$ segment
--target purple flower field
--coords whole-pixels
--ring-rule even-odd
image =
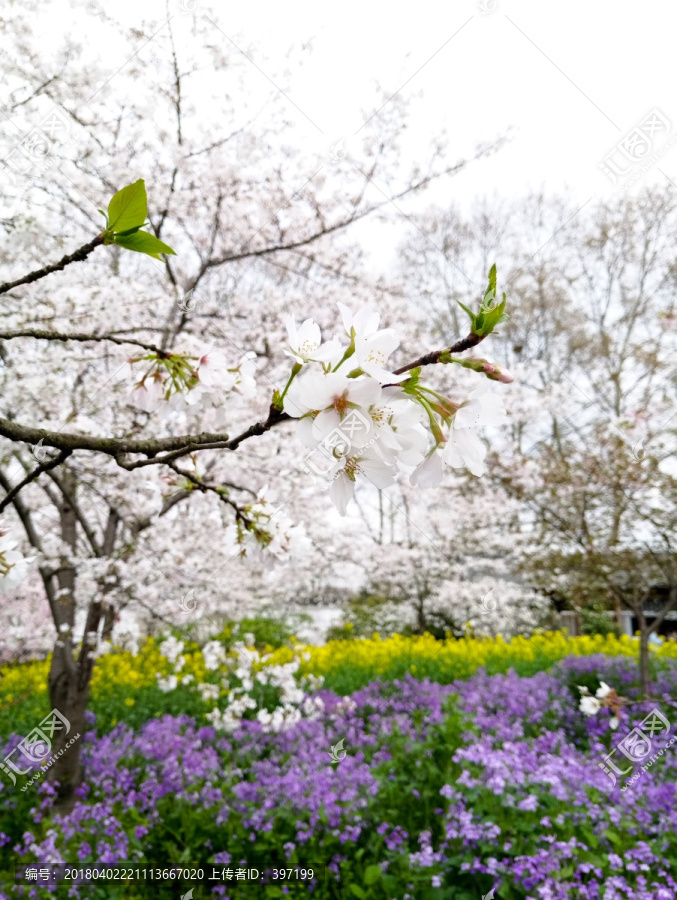
[[[23,837],[17,842],[0,833],[6,862],[120,863],[135,860],[233,865],[256,862],[326,868],[327,877],[304,887],[262,886],[256,896],[415,898],[478,898],[493,890],[499,899],[672,900],[677,896],[677,745],[671,745],[677,723],[677,667],[672,663],[657,677],[654,701],[636,702],[636,666],[628,658],[571,658],[533,678],[477,672],[474,677],[445,686],[408,677],[394,683],[372,683],[347,699],[325,690],[317,692],[326,705],[321,718],[301,721],[283,733],[264,733],[259,722],[247,722],[227,738],[187,716],[165,716],[149,721],[136,733],[122,723],[106,735],[86,734],[83,750],[87,782],[71,815],[45,818],[52,788],[42,783],[18,809],[15,796],[2,785],[1,814],[24,815]],[[651,752],[634,764],[622,756],[630,771],[614,783],[599,765],[605,755],[656,707],[673,726],[651,736]],[[179,897],[178,889],[141,885],[116,895],[114,887],[11,888],[0,897]],[[598,685],[600,677],[629,699],[617,731],[610,730],[608,709],[588,718],[578,710],[576,684]],[[241,895],[224,884],[196,887],[194,897]],[[341,740],[344,753],[332,760],[331,748]]]

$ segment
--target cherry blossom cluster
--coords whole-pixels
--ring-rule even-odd
[[[393,329],[379,329],[380,313],[369,306],[355,313],[339,302],[344,333],[323,342],[319,326],[309,318],[298,327],[292,315],[287,318],[288,343],[284,353],[294,361],[284,390],[273,394],[272,410],[298,420],[297,433],[306,450],[303,467],[322,483],[342,516],[346,514],[359,475],[379,488],[392,486],[399,474],[405,474],[413,486],[436,487],[443,477],[444,464],[481,476],[485,468],[486,448],[476,432],[481,426],[502,424],[507,418],[501,399],[488,391],[488,380],[511,383],[513,375],[483,358],[459,358],[444,350],[436,360],[444,364],[457,364],[485,376],[487,380],[460,403],[421,383],[421,366],[395,372],[388,361],[400,343]],[[250,398],[255,392],[253,353],[246,354],[234,368],[219,351],[210,351],[201,356],[155,351],[128,361],[132,364],[146,361],[150,367],[136,383],[132,398],[136,406],[149,411],[161,408],[163,415],[191,410],[211,413],[214,427],[226,425],[232,394]],[[481,339],[502,319],[505,300],[500,305],[481,306],[477,317],[468,310],[474,333]],[[484,300],[495,298],[495,268]],[[251,530],[243,520],[238,520],[238,529]]]
[[[243,398],[252,398],[256,392],[254,352],[246,352],[235,367],[219,350],[210,349],[200,356],[165,352],[150,352],[144,356],[128,359],[130,366],[144,362],[149,364],[141,378],[135,381],[131,399],[135,406],[149,412],[157,411],[165,418],[174,413],[196,411],[209,414],[213,428],[222,428],[226,423],[226,398],[231,410],[233,395]]]
[[[297,434],[307,450],[304,467],[319,480],[324,480],[330,495],[341,515],[345,515],[358,475],[380,488],[391,486],[400,472],[406,473],[412,485],[435,487],[442,481],[444,463],[454,468],[465,467],[478,477],[484,473],[486,448],[476,433],[479,426],[500,424],[507,419],[501,398],[488,392],[487,382],[472,391],[464,402],[456,402],[420,382],[420,367],[398,375],[387,362],[400,343],[392,329],[379,329],[379,312],[368,307],[354,314],[339,302],[346,341],[337,336],[323,343],[319,327],[311,318],[297,326],[292,316],[286,321],[289,340],[285,353],[295,361],[284,391],[273,400],[289,416],[298,420]],[[442,363],[458,363],[486,375],[490,379],[507,383],[513,380],[511,374],[483,359],[458,359],[443,353]]]
[[[25,558],[17,548],[19,540],[12,535],[11,531],[4,531],[0,528],[0,594],[12,592],[25,578],[28,570],[29,558]]]
[[[238,557],[251,559],[255,557],[260,558],[263,553],[283,560],[293,550],[295,554],[302,554],[307,547],[308,542],[305,525],[295,525],[282,506],[276,506],[272,501],[274,496],[266,486],[259,491],[255,500],[240,507],[234,522],[225,529],[226,544],[237,546]]]

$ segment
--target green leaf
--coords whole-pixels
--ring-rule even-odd
[[[495,295],[497,280],[497,270],[495,262],[491,268],[489,272],[489,291],[492,291]]]
[[[135,227],[139,228],[145,223],[147,215],[147,199],[144,181],[141,179],[117,192],[110,201],[108,209],[108,228],[117,232],[121,232]]]
[[[381,878],[382,872],[381,866],[378,864],[374,864],[367,867],[364,874],[364,880],[366,885],[371,885],[377,882]]]
[[[283,404],[282,395],[279,390],[274,390],[271,404],[274,409],[280,412],[283,410]]]
[[[598,839],[590,827],[584,826],[581,829],[581,833],[587,844],[591,848],[595,849],[598,847],[599,843]]]
[[[489,286],[486,291],[481,304],[481,311],[487,311],[493,308],[496,297],[496,267],[494,263],[489,274]]]
[[[623,841],[618,834],[612,831],[608,830],[604,832],[604,833],[607,838],[614,846],[618,847],[623,845]]]
[[[461,307],[467,314],[469,316],[474,328],[475,318],[476,318],[473,312],[460,301],[457,301],[458,303]]]
[[[117,236],[126,236],[135,233],[139,231],[139,226],[123,231],[116,231],[115,234]]]
[[[359,900],[366,900],[366,896],[367,896],[365,892],[362,888],[355,884],[351,884],[350,889],[355,896],[359,898]]]
[[[114,235],[113,242],[127,249],[146,254],[160,260],[160,253],[171,255],[175,255],[175,251],[167,245],[149,233],[141,231],[135,233],[126,235]]]
[[[405,381],[400,383],[400,387],[407,393],[416,394],[422,368],[423,367],[417,367],[409,371],[409,378]]]

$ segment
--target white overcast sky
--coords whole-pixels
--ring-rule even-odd
[[[299,109],[298,125],[321,144],[324,136],[306,122],[304,114],[324,132],[330,144],[337,137],[353,135],[363,123],[362,108],[375,109],[377,81],[389,94],[422,95],[412,105],[411,129],[422,151],[442,126],[447,129],[459,154],[512,128],[513,140],[498,156],[478,164],[450,184],[449,193],[465,203],[479,193],[519,194],[530,188],[569,189],[581,203],[592,196],[608,196],[614,187],[598,164],[653,108],[658,108],[677,134],[677,96],[675,92],[675,33],[677,29],[677,5],[669,0],[640,4],[626,0],[572,0],[558,5],[535,0],[469,0],[396,5],[349,0],[329,3],[312,2],[227,4],[217,23],[226,33],[258,42],[261,68],[274,75],[283,68],[288,44],[313,39],[313,53],[301,71],[294,72],[286,92]],[[659,168],[677,182],[677,151],[674,145],[639,183],[670,184]],[[183,0],[198,12],[200,0]],[[253,69],[252,86],[263,76]]]
[[[577,205],[621,191],[627,179],[637,178],[629,193],[652,182],[674,191],[677,178],[677,97],[675,90],[675,34],[677,30],[677,5],[669,0],[640,4],[623,0],[577,0],[556,4],[533,0],[463,0],[443,3],[426,0],[402,5],[353,1],[325,3],[312,2],[235,4],[219,18],[219,26],[259,41],[263,69],[282,70],[288,43],[313,39],[311,59],[292,76],[287,93],[304,114],[298,113],[299,127],[320,152],[342,135],[350,138],[364,122],[363,109],[374,111],[379,105],[374,84],[379,83],[389,95],[398,91],[412,98],[410,128],[412,153],[424,159],[426,147],[442,127],[450,134],[452,150],[460,156],[471,152],[476,143],[509,133],[512,139],[498,154],[474,164],[457,177],[434,189],[431,200],[454,200],[467,208],[477,195],[518,196],[532,188],[551,192],[568,191]],[[630,172],[614,185],[598,164],[656,108],[669,124],[653,135],[653,149],[666,151],[644,176],[616,150],[612,161]],[[252,85],[263,76],[253,70]],[[200,0],[186,0],[198,10]]]
[[[657,108],[666,125],[653,135],[652,151],[668,145],[663,155],[628,191],[654,183],[673,191],[677,182],[677,96],[675,92],[675,33],[677,29],[677,5],[669,0],[640,4],[623,0],[577,0],[551,5],[539,0],[459,0],[398,5],[358,0],[266,2],[216,4],[215,33],[252,53],[248,100],[269,94],[272,82],[287,94],[285,101],[298,128],[298,152],[307,155],[309,177],[341,137],[349,149],[350,139],[382,102],[376,86],[411,99],[407,151],[424,161],[427,147],[442,128],[450,134],[452,159],[471,153],[476,144],[510,133],[510,142],[497,154],[470,167],[429,194],[436,202],[455,201],[467,208],[477,195],[519,196],[530,189],[568,191],[577,205],[621,191],[626,177],[637,177],[635,167],[614,186],[599,165],[621,140]],[[56,0],[43,24],[44,40],[52,40],[54,27],[68,28],[73,17],[82,17],[88,0]],[[192,15],[215,14],[201,0],[167,0],[177,35]],[[127,62],[93,23],[91,38],[113,73]],[[107,11],[130,25],[139,20],[138,0],[117,0]],[[313,49],[301,65],[286,73],[289,47],[309,44]],[[161,24],[167,17],[165,0],[144,0],[143,12]]]

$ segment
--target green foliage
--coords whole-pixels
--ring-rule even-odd
[[[111,200],[108,207],[107,226],[111,231],[121,234],[131,233],[132,230],[139,228],[145,223],[147,215],[147,198],[144,180],[139,180],[117,192]]]
[[[401,617],[394,616],[391,602],[388,597],[364,590],[350,598],[340,623],[330,627],[327,632],[327,640],[350,640],[358,638],[369,638],[375,633],[384,637],[397,631],[404,633],[401,627]]]
[[[289,617],[274,618],[262,616],[241,619],[237,621],[231,620],[227,621],[216,638],[223,641],[226,647],[230,648],[235,641],[242,640],[246,634],[252,634],[254,638],[254,644],[257,649],[261,649],[267,646],[277,649],[283,646],[291,646],[295,631],[294,625]]]
[[[612,611],[605,608],[603,604],[598,602],[590,605],[591,606],[581,608],[580,612],[581,618],[581,630],[584,635],[612,633],[616,637],[620,636],[621,630]]]
[[[3,701],[0,710],[0,739],[5,738],[12,733],[26,734],[49,713],[50,709],[46,691],[36,692],[28,691],[9,702]]]
[[[195,691],[181,686],[174,691],[162,692],[156,684],[122,692],[112,690],[90,702],[91,711],[96,717],[93,728],[99,736],[110,732],[119,722],[123,722],[136,730],[152,718],[158,718],[164,715],[178,716],[184,714],[190,715],[198,720],[203,720],[206,713],[213,707],[213,702],[207,705]],[[129,699],[135,700],[133,706],[128,703]]]
[[[160,259],[160,253],[174,255],[174,251],[167,245],[149,233],[140,231],[125,235],[115,235],[114,242],[118,245],[130,250],[143,253],[157,259]]]
[[[481,304],[478,314],[474,314],[471,310],[459,301],[459,305],[467,314],[471,321],[471,333],[482,337],[494,332],[495,327],[510,318],[504,312],[506,304],[506,296],[504,292],[501,303],[496,303],[496,264],[491,267],[489,274],[489,284]]]
[[[106,227],[103,233],[103,244],[114,244],[133,251],[143,253],[159,260],[161,253],[175,256],[175,251],[152,234],[140,230],[147,220],[147,198],[144,180],[140,179],[117,192],[110,201],[107,214],[99,210],[106,219]]]

